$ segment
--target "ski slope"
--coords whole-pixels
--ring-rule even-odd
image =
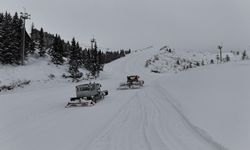
[[[240,61],[232,62],[225,64],[207,66],[202,68],[198,68],[166,78],[164,82],[166,82],[172,87],[166,86],[165,88],[167,92],[171,93],[182,106],[188,117],[194,124],[200,126],[216,139],[221,144],[225,145],[230,149],[245,150],[249,150],[250,146],[250,116],[249,118],[250,110],[250,95],[249,90],[250,80],[249,82],[250,72],[249,68],[250,64],[250,61]]]
[[[167,150],[224,150],[225,148],[214,140],[203,130],[191,122],[183,112],[183,108],[179,104],[166,90],[167,83],[164,79],[171,75],[150,73],[144,66],[146,60],[158,52],[152,49],[149,49],[131,54],[123,58],[106,65],[103,73],[98,81],[103,85],[102,88],[109,90],[109,95],[103,100],[92,107],[64,108],[70,97],[75,95],[74,88],[75,84],[65,83],[50,84],[38,86],[31,86],[15,91],[7,93],[1,93],[0,98],[1,103],[0,108],[0,149],[5,150],[67,150]],[[124,81],[129,74],[138,74],[145,81],[145,85],[142,89],[130,90],[116,90],[120,82]]]

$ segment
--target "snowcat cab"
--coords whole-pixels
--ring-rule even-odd
[[[118,90],[127,89],[132,89],[139,88],[143,86],[144,82],[143,80],[139,80],[140,77],[137,75],[129,75],[131,76],[127,76],[127,82],[124,82],[120,83],[120,85],[118,89]]]
[[[138,82],[139,76],[137,75],[130,75],[132,76],[127,76],[127,83]]]

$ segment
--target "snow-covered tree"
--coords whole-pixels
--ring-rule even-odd
[[[17,13],[16,12],[12,20],[12,35],[11,50],[13,54],[15,61],[14,59],[14,63],[18,64],[20,62],[21,58],[21,53],[22,41],[21,43],[22,39],[22,20],[19,18]]]
[[[97,77],[99,76],[100,71],[104,70],[103,69],[104,63],[103,57],[101,51],[98,51],[98,49],[96,41],[94,39],[94,47],[93,45],[92,49],[88,50],[88,55],[87,60],[85,65],[87,70],[88,69],[91,72],[92,76]]]
[[[46,53],[44,45],[44,33],[43,28],[41,28],[39,34],[39,53],[42,58],[45,54]]]
[[[2,35],[2,46],[1,54],[0,54],[2,58],[1,57],[1,62],[4,64],[13,64],[15,61],[15,57],[13,51],[13,44],[11,43],[14,43],[12,36],[13,36],[12,31],[13,30],[12,25],[12,18],[10,14],[6,12],[4,16],[3,21],[2,28],[3,26]]]
[[[0,15],[0,62],[1,64],[3,57],[2,59],[3,47],[4,47],[3,44],[3,32],[4,34],[3,27],[4,16],[1,12]]]
[[[29,52],[27,53],[34,54],[36,48],[36,44],[34,39],[32,37],[34,37],[34,33],[35,27],[33,22],[31,26],[31,41],[29,45]]]
[[[202,59],[201,65],[204,66],[205,64],[204,60]]]
[[[242,60],[248,59],[248,56],[246,50],[244,50],[242,54]]]
[[[80,55],[81,51],[78,41],[76,44],[75,38],[73,38],[71,44],[70,54],[69,59],[70,59],[69,62],[69,72],[73,78],[75,78],[79,77],[79,70],[78,70],[81,64],[81,60]]]
[[[228,54],[226,56],[226,61],[229,62],[230,60],[230,58]]]
[[[54,40],[51,51],[50,50],[50,54],[52,59],[51,61],[55,64],[58,65],[62,65],[64,62],[63,56],[63,52],[64,50],[62,41],[60,37],[61,36],[56,35],[54,39]]]

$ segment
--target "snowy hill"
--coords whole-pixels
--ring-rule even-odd
[[[20,80],[31,80],[34,82],[50,80],[49,75],[52,74],[53,74],[57,77],[56,78],[62,77],[60,76],[67,71],[67,70],[66,66],[57,66],[52,63],[50,65],[47,63],[51,61],[46,57],[44,58],[39,58],[29,57],[29,59],[26,65],[22,66],[17,66],[7,65],[1,66],[0,71],[1,72],[0,74],[1,84],[9,84],[12,82],[14,82]]]
[[[206,52],[186,51],[171,50],[166,46],[164,46],[164,47],[160,49],[160,51],[151,58],[146,61],[145,66],[151,68],[149,69],[153,72],[160,73],[175,73],[189,69],[207,65],[214,64],[218,64],[219,62],[219,57],[218,52]],[[242,56],[243,55],[239,52],[233,51],[229,52],[223,52],[222,54],[223,62],[234,61],[240,61]]]
[[[177,100],[184,110],[185,113],[195,125],[197,125],[206,131],[216,139],[216,141],[224,145],[230,149],[247,150],[250,148],[249,139],[250,141],[250,119],[249,115],[250,111],[250,92],[249,94],[250,61],[244,61],[242,62],[235,62],[219,65],[212,65],[197,69],[198,68],[177,74],[168,78],[165,78],[164,82],[172,86],[165,86],[165,90]]]
[[[101,82],[103,89],[109,90],[109,95],[102,101],[91,107],[70,108],[66,109],[64,107],[71,97],[75,95],[74,87],[77,83],[61,82],[50,82],[46,85],[42,84],[30,85],[23,89],[21,88],[10,93],[0,93],[0,149],[9,150],[52,150],[56,149],[65,150],[108,150],[126,150],[151,149],[164,150],[168,149],[175,150],[220,150],[231,149],[246,150],[250,148],[249,141],[249,110],[249,102],[250,96],[246,91],[248,85],[245,80],[249,74],[249,61],[241,62],[233,62],[225,64],[215,65],[211,65],[182,72],[179,74],[158,74],[150,72],[150,69],[145,67],[145,61],[158,54],[158,51],[151,49],[146,50],[133,53],[106,65],[100,77],[96,82]],[[145,86],[141,89],[120,91],[116,89],[121,81],[123,82],[128,74],[138,74],[145,82]],[[243,85],[241,92],[238,92],[240,85]],[[242,99],[238,99],[239,94],[243,94]],[[241,128],[233,132],[228,130]],[[56,75],[59,71],[54,70]],[[86,83],[89,81],[84,81],[80,83]],[[244,75],[239,73],[243,71]],[[47,78],[47,74],[43,76]]]
[[[71,82],[71,80],[70,79],[66,79],[61,76],[64,74],[68,74],[68,64],[62,65],[56,65],[51,62],[51,60],[50,56],[46,55],[46,57],[41,58],[41,57],[34,55],[29,57],[24,66],[3,65],[0,65],[0,87],[7,86],[17,86],[13,88],[15,88],[19,86],[17,85],[26,81],[29,81],[29,85],[36,85],[40,86],[41,84],[48,83],[56,83]],[[87,70],[80,69],[84,76],[82,78],[86,77]],[[20,87],[27,86],[28,85],[24,85]]]

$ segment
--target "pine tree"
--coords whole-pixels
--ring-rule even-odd
[[[11,38],[12,36],[11,50],[13,54],[15,61],[14,59],[14,63],[19,64],[19,63],[21,59],[21,50],[22,42],[21,44],[22,36],[22,20],[19,18],[17,13],[15,13],[15,14],[12,21],[12,34]]]
[[[202,60],[201,65],[204,66],[205,64],[204,60]]]
[[[76,45],[76,54],[75,59],[77,63],[78,68],[85,66],[84,65],[83,61],[84,63],[84,61],[82,57],[82,49],[79,44],[79,42],[77,42]]]
[[[0,62],[3,64],[19,64],[20,59],[21,39],[21,32],[22,20],[19,18],[17,13],[16,12],[13,18],[9,13],[6,12],[4,15],[1,12],[0,19]]]
[[[91,49],[86,49],[86,59],[84,61],[84,65],[86,69],[90,71],[92,69],[92,65],[90,64],[92,64],[91,53]]]
[[[35,51],[36,43],[32,40],[30,44],[29,45],[29,52],[30,54],[34,54]]]
[[[81,48],[80,58],[81,62],[81,66],[86,68],[85,65],[86,65],[87,55],[87,50],[86,47],[83,51]]]
[[[99,65],[99,69],[98,67],[99,71],[103,71],[104,64],[104,60],[103,53],[100,51],[98,51],[97,58],[98,58],[98,62],[97,62]]]
[[[91,72],[92,76],[97,77],[99,76],[100,71],[104,70],[103,69],[104,63],[103,64],[102,54],[100,50],[98,53],[98,49],[96,41],[94,39],[94,45],[90,51],[89,49],[89,53],[88,56],[89,54],[88,58],[89,57],[87,61],[87,65],[85,65],[87,70],[89,70]]]
[[[2,58],[3,46],[3,31],[4,33],[3,29],[3,25],[4,17],[3,13],[0,13],[0,64],[2,62],[3,56]]]
[[[220,59],[219,55],[216,55],[216,57],[217,63],[218,63]]]
[[[244,50],[244,52],[242,54],[242,60],[248,59],[247,52],[246,54],[246,50]]]
[[[37,45],[35,46],[38,46],[34,48],[38,48],[39,46],[39,38],[40,40],[39,36],[39,32],[41,32],[37,29],[35,27],[34,23],[32,23],[31,28],[31,38]]]
[[[77,78],[81,77],[79,70],[78,70],[81,64],[80,61],[81,63],[80,56],[80,49],[78,41],[76,44],[75,38],[73,38],[71,44],[70,56],[69,59],[70,59],[69,62],[69,72],[74,79]]]
[[[2,45],[3,47],[0,55],[2,56],[2,63],[5,64],[13,64],[15,62],[15,58],[12,50],[12,45],[13,41],[12,36],[12,18],[10,14],[6,12],[3,19],[3,29],[2,40],[3,38],[2,43],[3,43]]]
[[[230,60],[230,58],[228,54],[226,56],[226,61],[229,62]]]
[[[92,50],[92,62],[91,66],[92,64],[92,68],[91,72],[94,77],[98,76],[99,72],[98,71],[99,65],[97,61],[97,44],[95,41],[94,46],[94,48]]]
[[[69,57],[71,46],[69,42],[68,40],[67,43],[62,42],[64,43],[63,46],[64,47],[63,50],[64,48],[63,57]]]
[[[120,57],[124,57],[125,55],[125,51],[124,50],[120,50]]]
[[[177,60],[176,64],[179,65],[180,65],[180,60]]]
[[[64,61],[63,56],[63,47],[62,43],[63,44],[61,39],[59,35],[58,37],[57,34],[54,39],[53,46],[52,44],[51,54],[50,52],[51,56],[52,60],[51,60],[54,64],[58,65],[62,65]]]
[[[64,48],[63,43],[64,43],[60,37],[59,35],[58,40],[58,62],[61,64],[65,63],[64,62],[63,56],[64,54],[65,49]]]
[[[200,64],[197,60],[196,65],[196,66],[200,66]]]
[[[45,52],[44,41],[44,35],[43,28],[41,28],[39,34],[39,53],[41,57],[45,56],[46,50]]]
[[[34,23],[32,23],[31,28],[31,40],[32,40],[30,44],[29,45],[29,52],[30,54],[34,54],[36,46],[35,40],[33,39],[34,35],[34,32],[35,28]]]

